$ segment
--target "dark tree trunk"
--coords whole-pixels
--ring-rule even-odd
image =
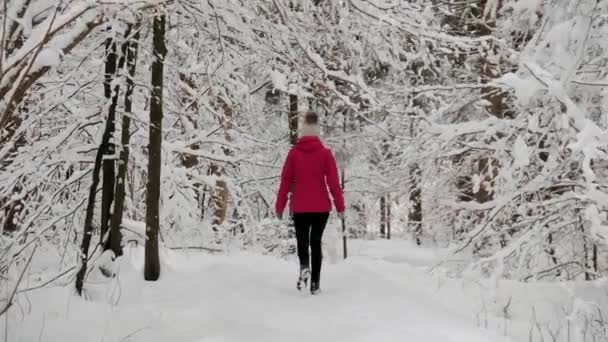
[[[347,232],[346,225],[345,212],[341,219],[343,239],[343,256],[345,260],[348,256],[347,249]],[[346,161],[343,155],[344,160],[342,160],[341,167],[342,167],[341,174],[341,189],[344,194],[345,187],[345,175]],[[344,115],[343,120],[343,134],[346,135],[347,129],[347,117],[348,116]],[[343,143],[343,150],[346,151],[346,141],[344,138]]]
[[[592,280],[592,276],[589,272],[590,268],[589,262],[589,258],[588,245],[585,237],[583,237],[583,249],[584,255],[583,255],[585,271],[585,280],[588,281]]]
[[[421,245],[422,227],[422,221],[423,217],[422,208],[422,172],[419,165],[416,163],[412,163],[409,168],[411,189],[409,196],[409,200],[411,207],[410,211],[408,213],[408,222],[409,228],[412,232],[417,245]],[[410,122],[410,137],[415,138],[417,134],[417,122],[415,118],[412,118]],[[415,98],[414,103],[417,107],[423,107],[423,103]],[[412,115],[416,115],[413,112]]]
[[[347,245],[347,233],[345,216],[342,216],[341,220],[343,239],[343,255],[344,259],[346,259],[348,255],[347,250],[348,252]],[[342,170],[341,179],[341,188],[344,193],[345,185],[345,170],[343,166]]]
[[[381,195],[380,200],[380,236],[383,238],[387,237],[386,236],[386,197]]]
[[[132,99],[134,87],[134,80],[138,48],[139,32],[139,27],[137,27],[134,37],[127,42],[123,47],[123,54],[126,58],[128,77],[126,81],[125,106],[125,112],[122,119],[121,147],[117,178],[116,181],[116,188],[114,210],[111,220],[110,227],[110,235],[108,243],[108,247],[114,252],[117,257],[123,255],[122,244],[122,235],[120,229],[122,221],[124,208],[126,177],[129,155],[130,125],[132,110]]]
[[[165,16],[163,12],[154,18],[153,31],[153,56],[151,84],[152,86],[151,93],[149,139],[149,150],[148,178],[146,188],[146,233],[144,279],[150,281],[156,281],[160,275],[160,265],[158,245],[159,223],[159,210],[161,167],[162,126],[163,112],[163,87],[164,59],[166,55],[165,36]]]
[[[290,142],[291,146],[295,146],[298,140],[298,97],[295,95],[289,95],[289,108],[288,116],[289,134]],[[295,229],[295,224],[292,217],[290,217],[289,222],[289,229],[294,232]],[[291,200],[291,194],[290,196],[290,202]]]
[[[289,133],[290,141],[291,145],[296,145],[298,138],[298,97],[295,95],[289,95]]]
[[[24,207],[25,207],[25,203],[23,199],[18,199],[13,201],[9,204],[5,203],[9,200],[2,199],[4,200],[0,200],[0,207],[2,207],[4,212],[0,226],[0,233],[5,234],[17,231],[19,228]],[[22,187],[20,185],[16,185],[12,192],[14,194],[18,194],[22,191]]]
[[[420,183],[421,185],[421,171],[419,165],[414,163],[410,169],[410,177],[412,180],[413,188],[410,193],[409,200],[412,207],[411,208],[408,214],[408,221],[411,231],[413,231],[414,235],[417,245],[421,245],[422,225],[422,205],[421,198],[422,193]]]
[[[108,230],[111,214],[111,208],[114,195],[115,167],[114,157],[115,151],[115,144],[110,140],[104,150],[102,189],[102,201],[100,234],[101,238],[100,244],[106,249],[106,244],[109,239]],[[119,89],[117,84],[113,89],[112,83],[116,74],[117,68],[117,59],[118,59],[116,43],[113,38],[107,38],[105,44],[106,55],[105,66],[104,95],[109,105],[107,123],[107,128],[111,137],[115,135],[115,121],[117,100]]]
[[[390,195],[387,195],[386,212],[386,237],[387,239],[391,239],[391,204]]]
[[[596,261],[593,259],[595,252],[593,249],[594,246],[590,246],[590,243],[588,242],[587,235],[586,231],[583,225],[581,214],[582,213],[578,212],[579,218],[579,223],[581,234],[582,239],[583,255],[583,260],[585,279],[588,281],[596,279],[596,273],[591,273],[590,270],[592,270],[592,265],[590,265],[590,258],[595,265]],[[591,255],[589,249],[592,248]]]
[[[596,274],[598,273],[598,248],[597,244],[593,244],[592,257],[592,261],[593,269]]]
[[[555,253],[555,249],[553,246],[553,234],[549,232],[547,240],[548,244],[548,247],[546,251],[549,255],[554,265],[558,266],[558,261]],[[556,277],[557,277],[561,276],[561,269],[557,267],[556,273]]]
[[[83,237],[80,249],[80,267],[76,277],[76,290],[79,295],[82,295],[84,279],[87,269],[88,253],[93,232],[93,227],[92,225],[95,206],[95,199],[100,176],[101,166],[102,166],[103,152],[109,143],[111,135],[110,124],[108,119],[105,127],[100,146],[96,154],[92,176],[93,180],[90,188],[84,224]]]

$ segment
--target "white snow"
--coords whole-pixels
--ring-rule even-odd
[[[132,97],[130,154],[122,228],[125,257],[99,252],[99,193],[84,299],[74,295],[73,286],[94,159],[109,103],[102,95],[104,53],[100,44],[108,37],[121,38],[142,8],[159,2],[70,0],[58,6],[57,1],[31,0],[21,19],[16,18],[25,0],[8,2],[6,30],[14,19],[25,36],[2,60],[0,113],[13,99],[23,120],[0,150],[0,200],[0,227],[14,203],[18,209],[11,220],[20,227],[16,234],[0,232],[0,312],[18,283],[19,293],[7,316],[0,315],[0,341],[412,341],[506,341],[607,342],[608,169],[607,72],[608,1],[486,0],[484,7],[454,8],[455,1],[354,0],[326,2],[328,6],[316,7],[310,0],[284,1],[194,1],[167,7],[166,58],[160,226],[162,273],[160,282],[143,281],[148,140],[150,63],[149,24],[143,26]],[[283,223],[271,218],[280,169],[287,147],[286,94],[297,95],[299,110],[316,110],[323,115],[323,140],[338,154],[352,152],[344,171],[348,226],[352,236],[378,237],[382,207],[390,210],[392,240],[349,240],[349,259],[342,260],[342,228],[333,216],[324,238],[325,260],[321,297],[295,291],[296,256],[282,259],[294,244]],[[412,189],[421,189],[424,248],[400,239],[411,238]],[[212,221],[213,190],[219,179],[227,183],[229,196],[226,221],[216,231]],[[503,98],[516,116],[489,115],[488,87],[508,90],[516,96]],[[13,98],[19,84],[37,70],[49,70],[22,97]],[[482,188],[493,191],[490,202],[462,201],[462,188],[476,193]],[[497,67],[480,76],[479,57]],[[487,21],[491,34],[470,31],[480,21]],[[270,83],[284,95],[269,99],[264,89]],[[125,70],[111,82],[124,94]],[[211,163],[226,166],[221,176],[208,175]],[[488,157],[495,161],[484,175],[477,162]],[[182,155],[198,156],[195,168],[185,165]],[[443,20],[450,14],[462,15],[457,26]],[[231,110],[214,108],[219,95]],[[34,245],[36,252],[31,265],[25,263]],[[460,184],[461,176],[470,176],[472,184]],[[115,143],[122,129],[117,120]]]
[[[525,141],[522,136],[518,136],[515,142],[513,147],[514,161],[514,167],[524,167],[529,165],[529,150],[527,145]]]
[[[28,293],[32,311],[11,310],[8,328],[9,341],[202,341],[419,341],[468,341],[510,341],[496,333],[479,328],[470,314],[438,296],[433,296],[434,289],[426,286],[431,276],[409,264],[410,257],[424,265],[436,259],[435,251],[416,250],[409,244],[359,242],[352,246],[353,256],[345,261],[325,263],[322,283],[323,293],[315,297],[295,291],[297,264],[294,260],[280,260],[273,257],[242,253],[218,256],[163,251],[163,272],[159,282],[144,282],[142,276],[143,248],[127,249],[127,256],[122,259],[120,276],[111,282],[87,284],[88,294],[95,301],[85,301],[72,294],[72,287],[54,287]],[[398,253],[403,246],[408,252]]]
[[[49,48],[42,50],[36,59],[32,66],[32,70],[38,70],[44,67],[53,67],[59,64],[61,60],[61,56],[59,51]]]
[[[608,242],[608,227],[602,224],[602,221],[598,210],[595,205],[590,205],[585,211],[585,217],[588,221],[591,235],[597,239],[606,243]]]
[[[522,78],[518,75],[513,73],[507,73],[496,80],[497,83],[501,83],[505,85],[513,88],[516,96],[519,102],[524,106],[529,106],[531,100],[539,91],[543,89],[543,85],[535,79],[531,78],[526,79]]]
[[[526,15],[529,19],[529,25],[532,26],[538,21],[538,17],[537,13],[542,13],[543,9],[543,0],[518,0],[511,3],[512,8],[516,15]]]
[[[276,89],[282,91],[287,91],[288,87],[288,84],[287,77],[279,71],[275,69],[276,70],[271,70],[269,74],[273,84],[274,89]]]

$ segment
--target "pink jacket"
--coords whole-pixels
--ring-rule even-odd
[[[295,213],[318,212],[316,213],[331,212],[332,206],[328,192],[328,187],[334,200],[335,206],[339,213],[344,212],[345,206],[342,191],[340,187],[337,168],[333,154],[330,149],[325,147],[318,137],[306,136],[299,139],[296,145],[290,150],[283,167],[276,205],[276,214],[282,216],[288,200],[288,193],[291,193],[290,212]]]

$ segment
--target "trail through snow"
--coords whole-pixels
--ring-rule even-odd
[[[355,254],[369,252],[375,249],[353,248],[354,256],[345,261],[325,262],[322,276],[322,295],[312,296],[307,292],[298,293],[295,288],[297,268],[295,261],[280,260],[272,257],[240,253],[220,256],[173,253],[165,257],[164,273],[160,281],[155,283],[144,282],[141,278],[142,249],[133,250],[123,261],[120,276],[115,284],[90,285],[92,295],[97,301],[85,301],[73,296],[68,288],[54,288],[30,293],[27,304],[21,299],[20,306],[32,311],[12,310],[9,325],[9,341],[27,342],[34,341],[144,341],[148,342],[167,341],[218,342],[247,341],[281,342],[312,341],[368,341],[457,342],[508,341],[503,337],[477,327],[470,315],[442,302],[441,298],[429,295],[419,278],[424,276],[422,271],[401,259],[395,263],[382,258]],[[115,307],[106,303],[107,298],[120,299]]]

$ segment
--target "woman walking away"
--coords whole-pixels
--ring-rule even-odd
[[[343,195],[339,184],[338,173],[334,156],[330,149],[324,146],[319,137],[320,131],[317,113],[309,112],[305,114],[300,137],[295,146],[290,150],[283,166],[276,204],[276,214],[281,219],[288,200],[288,193],[291,193],[290,204],[290,211],[293,215],[295,226],[297,242],[297,251],[300,264],[300,273],[297,284],[298,291],[306,286],[310,276],[310,290],[313,295],[320,291],[320,276],[322,260],[321,240],[332,206],[328,192],[328,188],[333,198],[337,212],[341,218],[345,209]],[[309,262],[309,245],[312,254]]]

